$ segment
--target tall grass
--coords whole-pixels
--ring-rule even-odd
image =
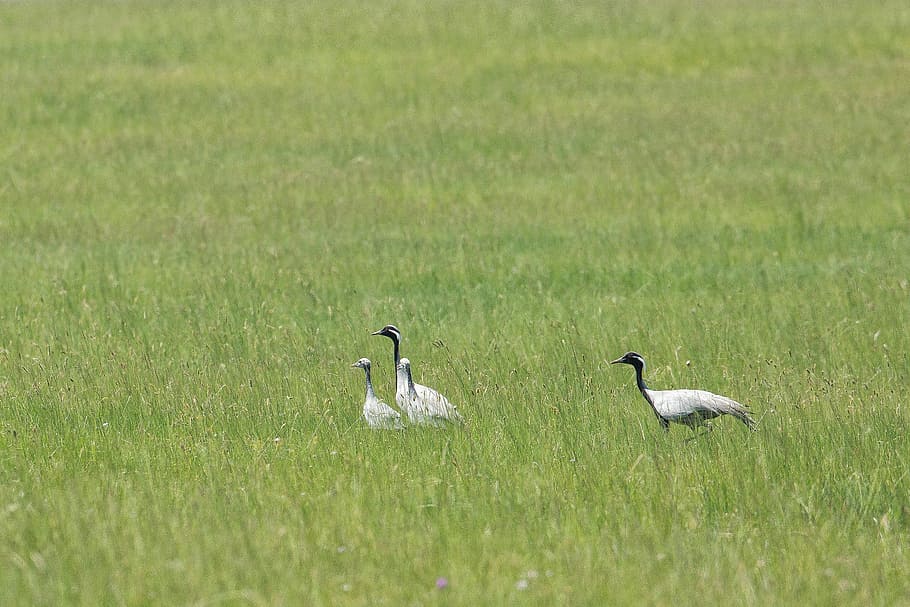
[[[118,604],[392,605],[445,604],[906,604],[910,513],[907,320],[910,309],[910,180],[905,165],[910,132],[910,11],[900,3],[824,6],[808,3],[660,3],[277,3],[12,2],[0,6],[0,599],[3,605]],[[417,380],[444,391],[470,421],[465,431],[369,432],[359,418],[363,376],[349,363],[370,356],[378,392],[392,401],[391,346],[369,333],[391,321],[401,327]],[[750,404],[761,422],[755,435],[729,419],[696,441],[680,427],[664,435],[635,389],[630,371],[604,364],[631,348],[646,355],[651,386],[708,388]]]

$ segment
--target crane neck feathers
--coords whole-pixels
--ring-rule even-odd
[[[649,405],[657,417],[664,429],[667,429],[667,422],[660,413],[657,408],[651,395],[651,390],[648,388],[643,379],[643,365],[634,364],[636,375],[636,383],[643,397]]]
[[[645,397],[650,403],[650,399],[646,393],[649,390],[643,379],[643,365],[633,365],[635,369],[636,375],[636,382],[639,389]]]
[[[400,388],[403,388],[408,391],[414,390],[414,384],[411,373],[409,368],[397,367],[397,383]]]
[[[369,365],[364,367],[365,377],[365,398],[369,400],[371,397],[375,397],[371,381],[371,373]]]

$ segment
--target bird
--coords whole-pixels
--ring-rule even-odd
[[[352,367],[364,369],[365,375],[365,381],[366,385],[363,409],[363,416],[368,426],[373,429],[403,429],[400,413],[392,408],[377,397],[374,392],[371,382],[371,361],[367,358],[362,358],[352,364]]]
[[[652,390],[647,387],[642,377],[645,366],[645,359],[637,352],[628,352],[621,357],[610,362],[613,364],[628,364],[635,368],[637,385],[643,396],[652,408],[664,430],[669,432],[669,423],[673,422],[686,425],[693,429],[704,425],[707,420],[726,414],[732,415],[746,425],[750,430],[755,431],[755,423],[749,414],[747,407],[727,397],[701,390],[682,389],[678,390]],[[710,424],[706,428],[711,429]]]
[[[443,427],[450,423],[464,424],[464,420],[456,406],[436,390],[414,382],[412,378],[410,361],[406,358],[401,358],[397,368],[397,380],[399,384],[404,383],[407,387],[407,404],[401,407],[407,412],[410,423]]]
[[[409,412],[408,386],[404,375],[398,372],[400,360],[400,345],[402,337],[400,330],[395,325],[387,324],[381,329],[372,333],[372,335],[386,336],[393,341],[393,355],[396,372],[396,402],[401,409],[407,413]]]

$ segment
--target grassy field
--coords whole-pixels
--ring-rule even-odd
[[[85,605],[910,605],[910,331],[910,10],[904,2],[658,2],[640,3],[475,3],[3,2],[0,15],[0,605]],[[369,356],[380,395],[393,402],[391,343],[369,333],[387,323],[399,325],[417,380],[444,391],[470,421],[464,431],[369,432],[361,422],[362,373],[349,364]],[[604,363],[633,348],[647,357],[650,386],[709,388],[751,405],[760,423],[754,435],[733,419],[718,420],[711,435],[691,441],[685,427],[664,434],[633,385],[632,369]]]

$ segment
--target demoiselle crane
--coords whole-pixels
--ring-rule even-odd
[[[365,398],[363,406],[363,416],[370,428],[377,429],[402,429],[403,427],[400,414],[378,398],[374,393],[371,381],[371,361],[366,358],[361,358],[351,366],[362,368],[365,373]]]
[[[402,374],[398,370],[400,359],[400,345],[402,338],[400,330],[393,325],[389,324],[381,329],[372,333],[372,335],[379,335],[388,337],[393,343],[393,356],[396,372],[396,391],[395,398],[398,405],[404,412],[409,413],[408,388],[407,383]]]
[[[652,408],[664,430],[669,430],[669,423],[673,422],[686,425],[693,429],[705,425],[705,421],[726,414],[731,415],[743,422],[750,430],[755,431],[755,423],[745,406],[727,397],[700,390],[681,389],[677,390],[650,390],[643,380],[643,372],[645,368],[645,359],[637,352],[627,352],[621,358],[611,361],[611,364],[628,364],[635,368],[637,385],[642,395]]]

